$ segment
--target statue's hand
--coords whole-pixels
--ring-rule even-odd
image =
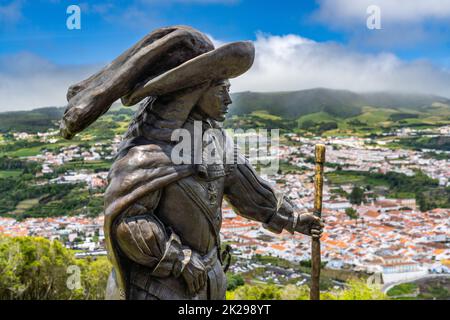
[[[207,276],[206,269],[199,254],[193,251],[190,260],[183,270],[181,274],[183,277],[187,285],[188,291],[190,295],[195,295],[206,285],[207,281]]]
[[[318,239],[321,237],[323,231],[324,225],[323,220],[310,213],[304,213],[299,215],[295,226],[295,231]]]

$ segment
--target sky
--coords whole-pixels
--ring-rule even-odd
[[[217,46],[233,41],[252,40],[256,48],[255,64],[248,73],[232,81],[232,91],[284,91],[323,87],[361,92],[372,91],[397,91],[432,94],[450,97],[450,0],[277,0],[156,0],[104,1],[30,0],[0,0],[0,111],[23,110],[46,106],[62,106],[66,104],[65,96],[69,86],[93,74],[154,29],[164,26],[179,24],[190,25],[211,37]],[[72,12],[66,13],[70,4],[80,7],[80,29],[68,29],[67,22]]]

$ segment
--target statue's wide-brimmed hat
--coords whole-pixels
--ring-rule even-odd
[[[198,56],[150,80],[145,84],[137,88],[131,93],[122,98],[122,103],[127,106],[136,104],[144,98],[148,96],[157,96],[166,94],[181,89],[198,85],[207,81],[216,80],[220,80],[238,77],[249,69],[253,63],[254,55],[254,48],[252,42],[234,42]]]
[[[67,94],[68,105],[61,123],[61,133],[65,138],[69,139],[86,128],[107,111],[116,100],[121,99],[123,104],[129,106],[137,103],[149,96],[159,96],[164,95],[208,82],[234,78],[244,73],[250,68],[254,61],[255,51],[252,42],[238,42],[230,43],[216,49],[208,37],[202,33],[192,28],[184,26],[174,26],[155,30],[100,71],[89,78],[70,87]]]

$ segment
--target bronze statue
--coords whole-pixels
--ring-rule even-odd
[[[215,163],[197,162],[175,164],[172,158],[175,142],[171,140],[174,130],[182,128],[191,133],[195,131],[195,122],[201,123],[201,134],[214,127],[226,137],[220,125],[231,102],[228,79],[241,75],[251,67],[255,52],[251,42],[234,42],[216,49],[205,35],[189,27],[176,26],[155,30],[99,72],[88,79],[69,88],[67,109],[61,124],[62,135],[69,139],[92,123],[108,109],[120,97],[124,106],[142,102],[119,148],[118,154],[109,174],[109,185],[105,195],[105,236],[108,253],[113,266],[107,289],[107,299],[225,299],[226,279],[223,265],[227,259],[227,251],[221,253],[220,232],[222,217],[221,207],[224,196],[240,215],[263,223],[264,227],[276,233],[286,230],[320,238],[323,222],[310,213],[299,214],[285,198],[277,196],[270,186],[258,177],[248,161],[233,148],[236,163]],[[214,136],[209,140],[214,143]]]

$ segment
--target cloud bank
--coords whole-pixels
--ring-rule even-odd
[[[390,53],[370,54],[364,54],[335,43],[321,43],[295,35],[277,36],[259,34],[255,42],[256,52],[256,57],[254,66],[248,73],[232,81],[234,91],[283,91],[322,87],[360,91],[399,91],[417,93],[430,93],[450,97],[450,70],[443,69],[424,61],[407,62]]]
[[[319,87],[357,91],[399,91],[417,93],[429,93],[450,97],[450,70],[443,69],[424,61],[407,62],[390,53],[372,54],[364,54],[342,45],[326,42],[318,42],[296,35],[274,36],[260,33],[255,41],[256,55],[255,64],[249,72],[231,82],[233,92],[244,91],[279,91],[298,90]],[[101,66],[86,65],[82,66],[68,66],[56,65],[31,53],[21,53],[19,54],[0,57],[0,111],[29,109],[46,106],[61,106],[66,104],[65,95],[69,86],[85,78],[99,70]],[[214,39],[215,43],[219,45],[224,42]]]
[[[450,17],[450,0],[407,0],[360,0],[356,1],[352,0],[318,0],[319,8],[315,15],[324,22],[345,25],[351,25],[366,20],[367,15],[366,11],[369,6],[374,5],[378,6],[381,10],[381,16],[391,22],[402,23],[416,23],[421,22],[427,19],[444,19]]]
[[[0,56],[0,111],[23,110],[46,106],[62,106],[66,104],[66,93],[69,86],[85,78],[100,69],[99,66],[59,66],[31,53],[23,52],[14,55]]]
[[[450,31],[450,0],[365,0],[317,0],[319,6],[317,10],[312,13],[311,19],[329,28],[347,33],[354,45],[360,47],[364,45],[374,48],[403,48],[420,44],[431,44],[439,46],[448,41],[448,35]],[[370,5],[376,5],[380,8],[381,30],[369,30],[366,23],[369,16],[367,10]]]

